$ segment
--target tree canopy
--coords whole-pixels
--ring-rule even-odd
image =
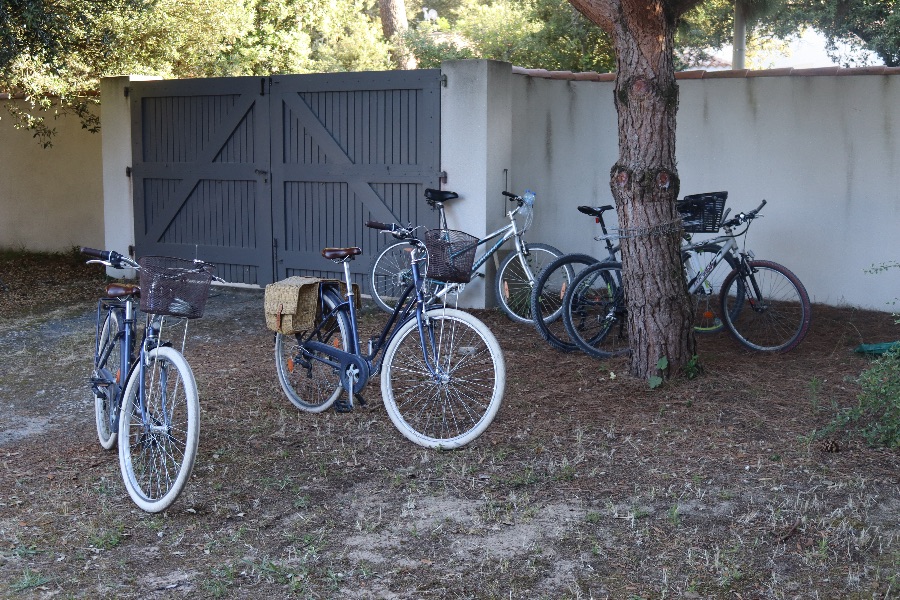
[[[375,70],[390,69],[389,46],[379,31],[377,0],[249,0],[237,3],[230,0],[65,0],[50,3],[38,0],[0,0],[0,36],[5,41],[0,58],[0,92],[25,95],[31,110],[10,103],[6,108],[24,125],[45,145],[52,143],[52,116],[68,112],[80,114],[86,127],[96,129],[99,123],[88,105],[95,100],[100,77],[124,74],[156,75],[168,78]]]
[[[443,59],[480,58],[509,61],[519,66],[557,70],[609,72],[615,70],[615,55],[609,31],[596,26],[565,0],[241,0],[0,0],[0,92],[25,95],[31,109],[9,104],[8,109],[46,145],[54,132],[45,116],[73,111],[82,116],[85,126],[95,130],[98,124],[88,106],[99,87],[99,77],[122,74],[157,75],[168,78],[391,69],[412,64],[407,52],[412,51],[419,67],[437,67]],[[788,36],[807,26],[825,32],[832,50],[850,48],[841,58],[845,64],[859,64],[864,49],[874,52],[888,65],[900,65],[900,0],[737,0],[746,10],[750,51],[774,38]],[[699,65],[710,59],[710,52],[732,42],[735,0],[672,0],[661,4],[679,9],[674,58],[677,70]],[[381,16],[389,7],[392,21],[403,24],[396,12],[405,8],[408,28],[390,27],[386,37]]]
[[[809,26],[825,34],[829,53],[847,67],[866,63],[866,52],[873,53],[888,66],[900,66],[900,0],[787,0],[781,10],[773,16],[773,26],[777,29],[794,29],[799,26]]]

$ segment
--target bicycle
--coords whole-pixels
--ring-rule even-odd
[[[581,349],[568,335],[561,318],[563,302],[566,293],[577,272],[602,260],[586,254],[576,253],[566,255],[554,261],[538,276],[532,294],[532,320],[539,334],[555,349],[565,352]],[[687,206],[694,207],[699,198],[714,196],[713,209],[720,203],[723,207],[727,192],[712,193],[685,197],[678,205],[687,213],[686,232],[682,249],[682,259],[689,282],[694,275],[705,270],[721,247],[714,243],[691,244],[690,233],[705,232],[703,221],[691,220],[692,212]],[[739,263],[731,254],[725,254],[725,262],[730,270],[718,269],[691,292],[694,305],[694,331],[700,333],[714,333],[722,330],[724,323],[718,315],[718,306],[712,304],[712,299],[717,297],[718,286],[726,274]],[[613,245],[612,240],[617,239],[617,234],[608,230],[603,217],[604,212],[615,209],[611,204],[597,207],[579,206],[578,211],[595,218],[603,233],[594,239],[604,242],[607,255],[602,261],[613,263],[618,262],[619,244]]]
[[[517,206],[506,213],[509,224],[473,242],[474,247],[482,246],[495,239],[500,239],[474,262],[470,274],[466,274],[465,281],[429,282],[425,292],[436,300],[444,299],[450,294],[459,294],[473,275],[485,277],[479,270],[508,240],[513,239],[515,248],[498,266],[495,284],[495,294],[501,308],[512,320],[523,323],[531,323],[531,293],[536,277],[550,261],[562,256],[562,252],[553,246],[540,243],[526,243],[522,237],[533,222],[534,193],[527,191],[521,196],[504,191],[503,195]],[[379,307],[389,313],[394,309],[398,297],[411,281],[410,247],[402,241],[387,247],[376,256],[371,266],[369,281],[372,298]],[[439,211],[439,230],[448,230],[443,204],[459,197],[456,192],[426,189],[424,195],[429,206]],[[523,225],[518,223],[517,217],[524,217]]]
[[[379,335],[369,339],[366,353],[361,352],[355,295],[351,281],[349,261],[362,253],[359,248],[323,248],[322,256],[343,266],[346,294],[343,298],[336,284],[319,285],[316,315],[309,330],[290,335],[276,332],[275,357],[279,383],[290,401],[301,410],[318,413],[334,405],[341,411],[353,410],[356,397],[372,376],[380,375],[382,397],[391,421],[406,438],[421,446],[440,449],[458,448],[477,438],[492,422],[500,406],[505,388],[505,364],[499,344],[487,326],[470,314],[443,305],[429,305],[426,291],[426,278],[436,281],[459,280],[469,276],[474,255],[473,236],[447,229],[426,231],[424,242],[415,236],[415,229],[368,221],[367,227],[387,232],[410,247],[410,280]],[[337,405],[336,401],[343,392],[347,396]]]
[[[92,372],[90,382],[95,404],[95,419],[99,443],[107,450],[118,444],[118,456],[124,483],[130,497],[142,510],[153,513],[165,510],[176,500],[183,490],[193,469],[199,441],[199,400],[195,377],[182,353],[187,340],[187,320],[202,317],[212,278],[212,265],[199,261],[147,256],[135,261],[117,252],[82,247],[79,252],[95,258],[86,262],[118,269],[136,269],[139,274],[139,285],[115,282],[107,285],[105,296],[98,301]],[[162,336],[167,316],[184,320],[181,352]],[[139,311],[145,313],[145,323],[140,333],[137,324]]]
[[[804,286],[789,269],[773,261],[756,260],[751,251],[739,250],[736,238],[746,235],[750,225],[767,202],[763,200],[756,209],[720,223],[715,219],[715,228],[723,230],[724,235],[685,246],[691,250],[719,248],[703,270],[688,277],[688,288],[693,298],[701,293],[717,266],[723,261],[736,264],[724,278],[718,292],[718,305],[722,324],[744,346],[753,350],[767,352],[786,352],[796,347],[808,332],[811,314],[810,302]],[[565,295],[563,317],[566,330],[578,347],[594,357],[606,358],[627,353],[627,313],[619,263],[600,263],[584,270],[576,278]],[[734,228],[747,225],[742,231],[735,233]]]

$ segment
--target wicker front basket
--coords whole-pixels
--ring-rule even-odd
[[[140,267],[139,276],[141,291],[140,309],[145,313],[190,318],[200,318],[204,311],[212,279],[212,266],[179,258],[152,256],[146,256],[138,260]]]
[[[427,278],[449,283],[468,283],[471,278],[471,272],[474,261],[478,238],[461,231],[442,229],[432,229],[425,232],[425,244],[428,254],[428,261]]]

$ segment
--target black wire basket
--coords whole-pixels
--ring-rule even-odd
[[[728,192],[717,192],[686,196],[681,200],[677,202],[676,206],[682,218],[683,228],[686,233],[715,233],[719,231]]]
[[[442,229],[434,229],[426,231],[424,240],[428,255],[427,278],[449,283],[468,283],[471,278],[478,238],[461,231]]]
[[[213,266],[179,258],[152,256],[145,256],[138,260],[140,267],[139,276],[141,291],[140,308],[144,313],[172,316],[191,319],[202,317],[211,285]]]

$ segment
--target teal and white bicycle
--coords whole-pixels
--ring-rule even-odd
[[[471,272],[456,280],[437,282],[429,279],[424,290],[432,301],[445,301],[449,295],[461,293],[472,276],[485,276],[480,270],[492,257],[497,261],[499,249],[509,240],[514,241],[514,250],[498,263],[494,288],[497,301],[501,308],[512,320],[523,323],[532,323],[531,296],[537,276],[547,265],[564,254],[560,250],[547,244],[525,242],[524,235],[533,222],[535,194],[529,191],[520,196],[506,191],[502,194],[516,205],[506,213],[509,224],[472,243],[474,248],[485,246],[490,242],[496,242],[474,261]],[[376,304],[387,312],[392,312],[400,296],[412,280],[410,244],[400,242],[387,247],[375,257],[370,271],[369,284],[372,297]],[[443,204],[458,197],[457,192],[426,189],[424,193],[427,203],[439,212],[439,229],[448,230]]]

